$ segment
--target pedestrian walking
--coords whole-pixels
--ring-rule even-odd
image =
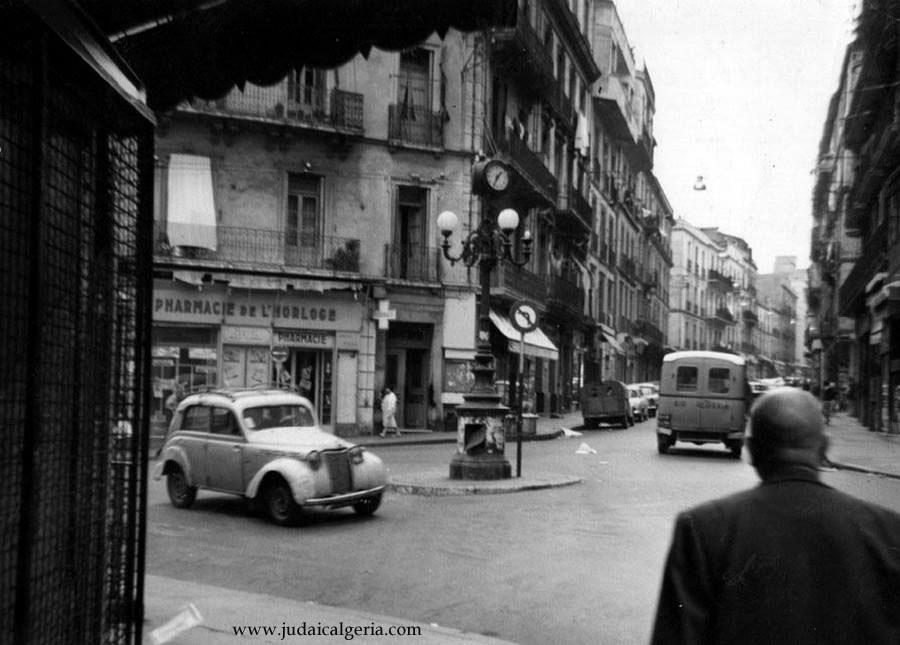
[[[383,428],[380,436],[384,438],[392,429],[398,438],[401,434],[396,419],[397,397],[389,387],[384,387],[381,403]]]
[[[794,388],[778,388],[763,394],[753,406],[747,443],[753,465],[762,481],[757,487],[699,505],[678,515],[664,570],[651,643],[900,643],[900,621],[896,620],[900,599],[900,514],[840,492],[820,482],[817,468],[824,434],[819,402],[810,393]]]
[[[166,400],[164,404],[164,412],[166,420],[166,429],[168,430],[178,405],[185,396],[185,385],[180,382],[176,384],[175,389]]]

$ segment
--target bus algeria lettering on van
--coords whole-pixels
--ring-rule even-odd
[[[662,362],[657,420],[657,445],[659,454],[665,454],[677,441],[698,444],[722,442],[736,460],[740,458],[745,430],[749,401],[745,362],[743,358],[734,354],[706,351],[680,351],[665,355]]]

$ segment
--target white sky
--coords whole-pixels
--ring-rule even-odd
[[[809,265],[813,170],[831,94],[836,90],[845,47],[852,35],[853,0],[617,0],[616,4],[627,36],[638,57],[645,60],[656,94],[654,133],[657,143],[654,170],[674,210],[696,227],[717,226],[721,231],[741,237],[750,245],[760,274],[773,272],[775,256],[796,255],[799,269]],[[702,175],[708,190],[700,192],[691,189],[698,175]]]

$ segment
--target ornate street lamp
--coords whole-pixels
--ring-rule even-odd
[[[502,404],[494,383],[494,358],[491,351],[490,336],[490,277],[493,269],[500,261],[507,261],[517,266],[523,266],[531,258],[532,242],[530,232],[525,231],[515,249],[512,236],[519,224],[519,216],[515,210],[508,208],[500,211],[495,222],[488,211],[477,228],[464,238],[460,255],[452,256],[450,237],[459,225],[458,217],[451,211],[443,211],[436,221],[444,239],[442,245],[443,255],[453,264],[461,260],[467,267],[479,266],[480,292],[476,356],[472,370],[475,380],[472,390],[464,395],[464,403],[457,408],[457,451],[450,463],[450,478],[455,479],[502,479],[511,477],[511,465],[504,455],[504,420],[510,409]]]

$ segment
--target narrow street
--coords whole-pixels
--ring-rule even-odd
[[[691,504],[756,484],[756,476],[746,457],[738,463],[720,446],[680,447],[662,458],[655,452],[654,423],[652,419],[629,429],[585,431],[582,437],[524,444],[523,473],[545,471],[581,476],[582,484],[549,490],[480,496],[429,497],[391,493],[373,519],[361,519],[348,510],[317,513],[302,527],[282,529],[251,513],[243,500],[203,493],[190,511],[178,511],[168,503],[164,482],[151,481],[148,526],[148,573],[454,627],[523,643],[643,643],[648,639],[659,579],[675,512]],[[837,488],[900,509],[900,482],[848,472],[824,473],[825,480]],[[375,450],[395,473],[450,461],[452,445],[385,447]],[[583,441],[598,452],[579,456],[574,452]]]

